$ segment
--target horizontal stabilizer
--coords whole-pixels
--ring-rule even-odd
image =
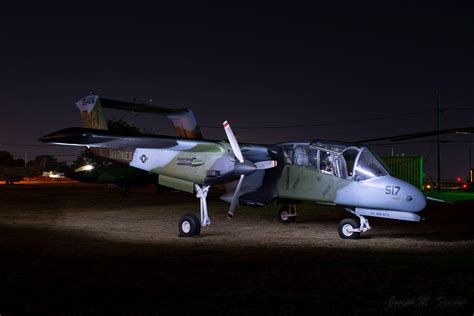
[[[177,109],[148,105],[142,103],[138,103],[115,100],[100,98],[101,103],[103,108],[127,111],[139,113],[146,113],[162,115],[168,118],[172,123],[175,128],[178,135],[180,137],[192,139],[203,139],[203,137],[193,112],[191,110],[184,108]]]
[[[185,113],[189,110],[183,108],[181,109],[175,109],[157,106],[149,105],[142,103],[137,103],[110,99],[100,98],[102,106],[105,108],[135,112],[140,113],[145,113],[164,114],[162,115],[171,114],[180,114]]]

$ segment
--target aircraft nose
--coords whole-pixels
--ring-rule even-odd
[[[396,203],[401,209],[402,211],[416,213],[422,211],[425,207],[427,203],[426,198],[422,191],[420,189],[409,183],[400,179],[394,177],[389,177],[389,183],[393,184],[386,187],[386,194],[391,194],[396,196],[396,189],[394,192],[393,188],[399,188],[399,199]]]
[[[406,197],[406,200],[410,202],[410,208],[412,212],[419,212],[423,210],[426,206],[427,202],[425,196],[421,190],[413,186],[411,186],[411,190],[409,190],[409,192]]]

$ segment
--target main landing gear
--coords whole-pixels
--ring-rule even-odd
[[[180,219],[178,227],[179,231],[179,236],[184,237],[192,237],[199,236],[201,229],[201,227],[205,227],[209,226],[211,222],[208,215],[207,203],[206,199],[210,186],[204,186],[195,185],[196,197],[200,199],[200,221],[197,216],[191,213],[184,214]]]
[[[338,226],[338,231],[341,238],[346,239],[358,239],[361,233],[365,232],[371,229],[369,224],[368,219],[361,215],[356,214],[352,209],[345,209],[349,212],[359,217],[361,223],[357,223],[354,219],[348,218],[341,221]]]
[[[296,221],[297,213],[297,208],[296,204],[287,204],[279,209],[278,216],[278,221],[283,224],[288,224],[293,223]]]

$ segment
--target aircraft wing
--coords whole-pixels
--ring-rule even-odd
[[[469,134],[474,133],[474,127],[464,127],[460,128],[456,128],[440,130],[436,130],[430,131],[398,135],[394,136],[377,138],[367,139],[357,141],[357,143],[367,143],[371,142],[387,140],[392,141],[400,141],[425,137],[438,135],[457,134]]]
[[[82,128],[68,128],[46,135],[39,140],[46,143],[53,144],[75,146],[82,146],[92,148],[163,148],[179,150],[183,150],[187,147],[199,145],[207,145],[201,147],[205,150],[209,151],[216,150],[222,150],[222,146],[217,142],[200,140],[186,139],[166,136],[148,135],[135,136],[119,135],[106,130],[102,130]]]
[[[193,152],[209,152],[224,151],[226,146],[220,141],[190,139],[167,136],[151,135],[146,134],[138,136],[122,135],[116,134],[107,130],[102,130],[74,127],[60,130],[44,136],[40,139],[41,142],[60,145],[77,146],[92,148],[128,148],[148,148],[159,149],[180,150],[184,151],[192,149]],[[242,152],[245,158],[253,162],[265,161],[272,159],[269,155],[268,151],[268,147],[260,145],[241,144]]]

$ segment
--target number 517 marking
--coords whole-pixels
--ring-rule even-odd
[[[399,193],[400,189],[400,187],[398,186],[386,186],[385,193],[385,194],[390,195],[397,195]]]

